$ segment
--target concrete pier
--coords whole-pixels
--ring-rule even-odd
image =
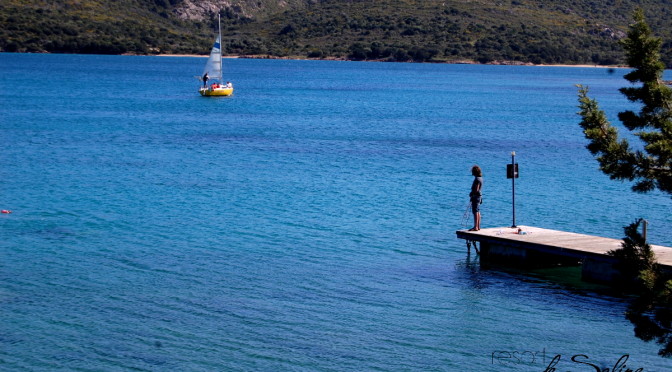
[[[477,231],[460,230],[456,232],[458,238],[474,242],[478,242],[481,256],[484,260],[510,265],[526,267],[541,267],[557,265],[582,265],[582,278],[587,281],[600,282],[608,282],[616,273],[612,265],[617,261],[607,253],[611,250],[621,249],[622,240],[594,236],[526,226],[519,226],[515,228],[507,227],[488,228]],[[656,259],[662,270],[672,272],[672,248],[663,246],[651,245]],[[519,229],[525,234],[518,234]]]

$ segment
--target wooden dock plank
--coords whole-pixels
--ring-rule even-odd
[[[561,252],[565,249],[575,255],[585,254],[590,255],[608,255],[609,250],[621,249],[622,240],[541,228],[529,226],[520,226],[516,228],[504,227],[488,228],[477,231],[457,230],[458,238],[476,241],[495,241],[501,244],[506,244],[514,246],[535,247],[542,250]],[[672,248],[656,245],[651,245],[658,264],[672,268]],[[522,235],[517,233],[519,228],[527,234]]]

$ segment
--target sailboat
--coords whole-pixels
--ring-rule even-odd
[[[203,86],[200,87],[199,92],[202,96],[229,96],[233,94],[233,87],[230,82],[224,83],[222,77],[222,65],[221,42],[221,17],[218,18],[218,35],[213,46],[205,66],[202,77],[199,78],[203,82]]]

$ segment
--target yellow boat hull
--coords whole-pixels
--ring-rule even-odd
[[[207,88],[201,88],[199,89],[199,93],[203,96],[229,96],[233,94],[233,89],[232,87],[228,88],[215,88],[209,87]]]

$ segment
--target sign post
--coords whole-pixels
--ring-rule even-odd
[[[510,178],[512,181],[512,218],[513,222],[511,227],[513,228],[517,227],[516,224],[515,201],[515,179],[519,177],[518,165],[515,161],[515,151],[511,152],[512,157],[511,164],[507,164],[507,178]]]

